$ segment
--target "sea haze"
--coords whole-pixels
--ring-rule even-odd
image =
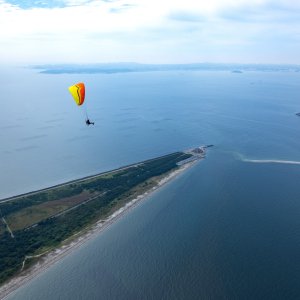
[[[116,222],[112,226],[11,295],[9,299],[236,299],[300,299],[300,184],[300,118],[295,115],[300,109],[300,73],[294,70],[244,70],[240,73],[234,65],[231,70],[163,70],[98,74],[42,74],[38,70],[18,69],[1,71],[3,94],[0,123],[1,199],[10,196],[93,174],[167,153],[204,144],[215,144],[209,151],[206,159],[162,188]],[[68,92],[68,86],[79,81],[86,82],[86,109],[77,107]],[[86,111],[96,126],[86,127],[84,123]]]

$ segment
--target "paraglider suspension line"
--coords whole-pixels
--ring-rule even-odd
[[[86,118],[87,121],[89,119],[87,111],[87,107],[85,105],[84,109]]]

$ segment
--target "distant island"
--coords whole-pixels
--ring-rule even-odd
[[[87,64],[71,64],[39,65],[29,66],[32,68],[37,70],[41,73],[50,74],[106,74],[122,73],[143,72],[170,71],[226,71],[236,73],[241,73],[247,71],[277,72],[296,72],[300,70],[300,65],[286,65],[264,64],[242,64],[208,63],[173,64],[145,64],[130,62],[124,62],[122,63],[109,63]]]
[[[1,200],[0,205],[0,285],[0,299],[35,276],[42,270],[55,262],[88,239],[94,233],[102,230],[123,214],[129,208],[134,206],[148,194],[194,164],[205,156],[207,148],[214,145],[208,145],[181,152],[177,152],[124,167],[118,169],[69,182],[37,191]]]

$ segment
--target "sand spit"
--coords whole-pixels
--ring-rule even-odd
[[[163,177],[157,184],[149,190],[135,198],[113,213],[105,220],[100,220],[89,229],[78,233],[72,237],[72,241],[63,245],[55,250],[52,250],[43,256],[37,255],[39,258],[38,262],[28,269],[17,275],[0,287],[0,300],[4,300],[13,292],[37,276],[42,272],[56,263],[64,257],[76,249],[95,236],[99,234],[127,212],[138,204],[153,192],[197,163],[201,158],[198,159],[187,163]]]

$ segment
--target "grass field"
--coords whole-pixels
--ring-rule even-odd
[[[6,220],[10,227],[12,231],[19,230],[26,228],[41,221],[41,220],[46,219],[57,214],[86,201],[93,196],[97,195],[97,193],[91,193],[87,191],[84,191],[78,195],[73,196],[51,201],[44,202],[40,204],[27,207],[9,215]]]

